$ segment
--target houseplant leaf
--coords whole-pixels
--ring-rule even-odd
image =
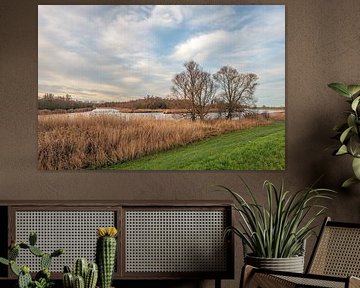
[[[360,158],[360,140],[359,136],[360,132],[360,118],[359,120],[360,112],[359,106],[360,102],[360,85],[356,84],[347,85],[340,83],[332,83],[327,86],[343,96],[347,97],[346,101],[351,105],[351,110],[345,112],[348,114],[347,119],[347,123],[339,125],[334,130],[339,134],[334,135],[336,139],[340,140],[341,144],[340,148],[336,151],[334,151],[333,155],[342,155],[349,154],[354,158],[352,164],[353,170],[355,177],[350,178],[343,182],[342,187],[348,187],[352,185],[360,182],[356,179],[360,180],[360,160],[357,159]]]
[[[360,91],[360,85],[352,84],[354,85],[348,85],[347,88],[348,91],[351,96],[353,96],[359,93]]]
[[[352,102],[351,107],[353,111],[357,111],[356,110],[359,104],[360,98],[360,96],[356,97]]]
[[[339,83],[330,83],[332,84],[328,84],[328,87],[332,89],[338,93],[346,97],[351,97],[351,95],[349,91],[348,92],[348,88],[347,85],[346,85]]]
[[[342,186],[343,188],[347,188],[355,184],[356,184],[360,183],[360,180],[355,177],[352,177],[343,182]]]
[[[347,145],[347,149],[350,154],[355,157],[360,157],[360,139],[358,135],[357,134],[353,134],[350,138]]]
[[[347,154],[348,152],[346,145],[342,145],[338,150],[336,154],[336,155],[340,155]]]
[[[341,143],[345,143],[344,142],[346,139],[349,133],[352,129],[354,127],[350,126],[352,127],[349,127],[341,134],[340,139]]]
[[[356,117],[352,112],[351,115],[350,113],[347,119],[347,123],[349,127],[351,126],[355,126],[356,122],[355,123]]]
[[[356,178],[360,180],[360,158],[354,157],[352,164],[352,166],[354,173],[356,177]]]

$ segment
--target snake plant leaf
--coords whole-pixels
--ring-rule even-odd
[[[250,248],[254,256],[263,257],[291,257],[296,255],[300,255],[303,243],[313,232],[313,221],[323,212],[323,206],[319,205],[317,201],[327,199],[332,199],[331,195],[334,191],[326,189],[305,188],[293,193],[284,190],[283,183],[279,189],[269,181],[265,181],[263,186],[267,193],[267,202],[264,206],[258,202],[249,195],[256,196],[247,185],[245,191],[250,197],[251,202],[247,202],[239,193],[235,192],[228,188],[222,187],[224,191],[230,193],[235,199],[238,204],[234,204],[234,208],[239,214],[239,228],[226,229],[242,239],[245,246]],[[315,215],[311,216],[308,214],[311,209]]]
[[[356,97],[352,102],[351,107],[353,111],[357,111],[356,110],[359,104],[360,98],[360,96]]]
[[[347,149],[346,145],[342,145],[338,150],[336,153],[336,155],[343,155],[348,153],[348,149]]]
[[[356,178],[360,180],[360,158],[355,157],[353,160],[352,165],[353,170],[356,177]]]
[[[360,85],[356,85],[352,84],[354,85],[349,85],[348,84],[347,89],[351,96],[358,95],[356,94],[360,93]]]
[[[340,138],[341,143],[345,143],[344,142],[347,138],[350,131],[352,130],[353,126],[348,127],[341,135]]]
[[[360,180],[355,177],[352,177],[348,179],[342,183],[342,187],[344,188],[348,188],[353,185],[360,183]]]
[[[331,83],[327,85],[329,86],[328,87],[332,89],[343,96],[347,97],[351,97],[351,95],[348,89],[348,86],[340,83]]]

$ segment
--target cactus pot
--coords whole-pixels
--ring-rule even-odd
[[[304,272],[304,255],[286,258],[270,258],[256,257],[249,254],[245,256],[245,263],[252,266],[259,268],[268,269],[276,271],[282,271],[302,273]]]

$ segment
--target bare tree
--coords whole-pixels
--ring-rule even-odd
[[[195,121],[197,117],[204,120],[209,111],[209,105],[214,97],[216,92],[216,85],[214,81],[209,73],[203,71],[200,65],[194,61],[184,63],[185,70],[179,74],[176,74],[172,80],[173,84],[172,90],[176,96],[189,102],[189,112],[192,120]]]
[[[258,76],[252,73],[246,74],[242,74],[238,72],[235,68],[228,66],[223,66],[218,72],[214,74],[214,78],[221,88],[222,92],[219,96],[225,101],[225,106],[227,113],[226,119],[232,119],[235,113],[244,111],[244,108],[253,105],[256,101],[254,94],[257,84]]]
[[[201,84],[200,86],[202,87],[200,92],[197,96],[195,107],[196,113],[202,121],[203,120],[204,120],[207,114],[209,113],[210,105],[215,97],[215,95],[217,88],[216,84],[212,77],[210,73],[204,72],[203,72],[201,76]]]

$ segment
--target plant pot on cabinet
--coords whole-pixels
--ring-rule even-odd
[[[297,256],[285,258],[271,258],[257,257],[249,255],[245,255],[245,264],[253,266],[259,268],[272,270],[277,271],[295,272],[299,273],[303,273],[304,271],[304,256]]]
[[[306,244],[306,240],[302,244],[299,254],[291,257],[280,258],[276,258],[262,257],[255,256],[251,253],[252,251],[248,249],[248,246],[242,241],[243,246],[243,250],[244,260],[245,265],[250,265],[257,268],[266,269],[277,271],[293,272],[300,273],[304,273],[304,263],[305,263],[304,259]]]

